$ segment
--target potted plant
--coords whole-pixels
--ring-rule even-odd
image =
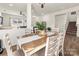
[[[37,27],[39,31],[39,35],[45,35],[46,23],[44,22],[36,22],[36,27]]]

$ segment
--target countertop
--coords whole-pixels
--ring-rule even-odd
[[[4,30],[11,29],[14,27],[8,26],[0,26],[0,30]]]

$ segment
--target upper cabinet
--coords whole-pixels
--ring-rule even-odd
[[[24,21],[23,17],[17,17],[19,16],[15,17],[12,17],[11,20],[11,26],[17,27],[22,26],[23,26],[24,22]]]
[[[3,26],[10,26],[15,27],[26,26],[26,23],[27,21],[25,16],[11,15],[11,14],[2,13],[3,19]]]

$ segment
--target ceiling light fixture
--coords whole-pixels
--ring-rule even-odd
[[[44,8],[45,3],[41,3],[41,8]]]

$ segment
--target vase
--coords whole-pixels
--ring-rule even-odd
[[[40,30],[39,33],[40,36],[45,36],[46,34],[44,30]]]

